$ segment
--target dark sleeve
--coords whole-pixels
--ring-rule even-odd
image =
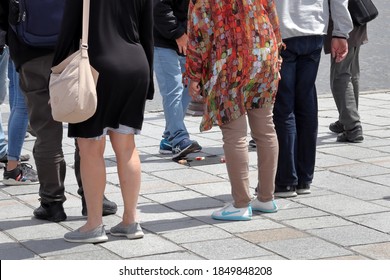
[[[65,7],[61,29],[55,50],[55,53],[53,61],[53,66],[58,64],[72,53],[78,50],[80,42],[81,36],[82,25],[82,21],[83,1],[79,0],[66,0]]]
[[[178,20],[174,14],[173,9],[173,0],[154,0],[154,28],[163,36],[168,39],[172,39],[174,40],[180,38],[186,31],[186,26],[182,25]]]
[[[4,46],[5,45],[7,41],[6,39],[8,27],[8,8],[9,10],[8,4],[8,0],[1,0],[0,3],[0,46]]]
[[[153,44],[154,46],[153,37],[153,11],[152,0],[146,0],[145,5],[143,9],[143,14],[140,21],[140,40],[142,45],[144,49],[149,63],[150,73],[150,80],[149,89],[147,95],[147,99],[152,100],[154,95],[153,69]]]

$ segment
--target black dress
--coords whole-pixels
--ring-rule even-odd
[[[152,0],[90,0],[90,6],[89,39],[88,37],[90,64],[100,73],[97,86],[98,104],[96,113],[89,119],[83,122],[75,124],[69,124],[68,137],[94,138],[102,135],[105,128],[117,128],[121,125],[135,129],[136,131],[141,130],[146,99],[152,99],[154,91],[153,80],[153,29]],[[63,23],[54,58],[53,65],[57,65],[71,53],[78,49],[81,36],[82,16],[82,0],[67,0],[64,13]]]

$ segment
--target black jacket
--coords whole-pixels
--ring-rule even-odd
[[[38,57],[44,56],[51,53],[55,53],[53,49],[32,47],[25,44],[19,41],[16,35],[13,30],[9,26],[8,22],[9,8],[9,0],[0,0],[0,45],[4,43],[9,46],[10,54],[11,58],[15,64],[17,71],[22,64]]]
[[[175,40],[181,37],[185,33],[187,33],[187,20],[188,14],[189,0],[154,0],[154,45],[157,47],[161,47],[173,49],[178,51],[178,47]]]

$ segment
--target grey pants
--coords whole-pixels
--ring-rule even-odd
[[[63,130],[62,123],[53,120],[49,103],[49,97],[48,82],[53,58],[53,54],[34,59],[23,64],[19,70],[20,78],[20,87],[26,98],[30,123],[31,127],[36,134],[36,140],[33,149],[33,154],[37,169],[40,184],[39,195],[41,199],[41,203],[48,203],[56,201],[65,201],[64,188],[64,183],[66,171],[66,167],[62,147]]]
[[[359,88],[360,69],[359,62],[359,58],[360,46],[358,47],[350,47],[346,58],[342,61],[338,63],[335,63],[334,59],[331,59],[330,80],[330,86],[339,114],[339,122],[344,125],[344,130],[350,130],[360,124],[360,116],[358,110]]]

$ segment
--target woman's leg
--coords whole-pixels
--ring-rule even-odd
[[[98,140],[79,138],[77,140],[80,152],[80,160],[81,178],[83,183],[84,193],[87,205],[87,210],[88,214],[87,219],[87,223],[79,230],[82,232],[89,231],[96,228],[102,224],[102,208],[103,196],[106,183],[106,174],[104,158],[105,142],[105,136],[102,139]]]
[[[223,147],[225,155],[227,169],[231,185],[234,202],[234,207],[239,208],[246,208],[251,200],[249,192],[249,170],[248,163],[249,165],[248,147],[246,139],[247,135],[247,126],[246,117],[245,115],[220,127],[223,135]]]
[[[122,225],[126,226],[138,221],[137,212],[137,205],[141,182],[141,167],[139,155],[135,145],[134,135],[130,134],[131,135],[121,134],[110,131],[109,134],[113,149],[116,155],[118,173],[124,205],[124,209]]]
[[[8,66],[8,75],[10,82],[9,87],[9,91],[10,107],[11,111],[10,116],[8,122],[8,158],[7,171],[12,170],[17,167],[20,157],[27,129],[28,121],[28,112],[26,103],[25,98],[20,90],[19,85],[19,76],[15,69],[14,63],[10,59]]]
[[[257,145],[258,167],[258,200],[262,202],[272,201],[275,187],[275,181],[278,159],[278,141],[273,121],[272,108],[261,108],[259,109],[253,109],[248,111],[249,124],[251,129],[251,134]]]

